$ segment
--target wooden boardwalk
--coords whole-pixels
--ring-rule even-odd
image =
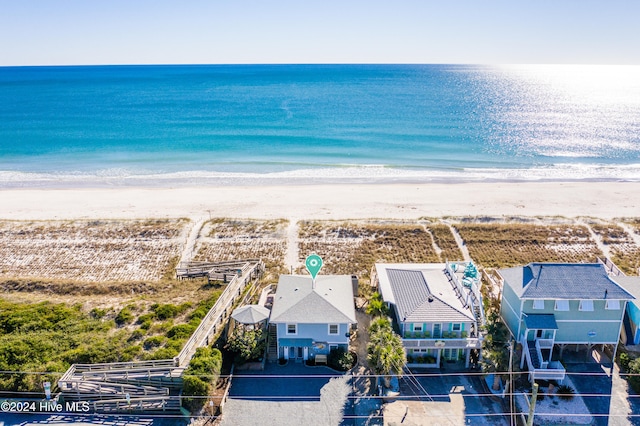
[[[205,271],[210,280],[229,282],[226,288],[189,339],[178,356],[173,359],[93,364],[73,364],[58,381],[58,388],[66,401],[88,401],[95,413],[177,411],[181,406],[181,391],[183,384],[183,374],[197,348],[210,345],[218,332],[224,327],[234,305],[247,286],[263,274],[265,266],[258,258],[238,261],[211,263],[188,263],[177,268],[177,277],[182,278],[192,278]]]

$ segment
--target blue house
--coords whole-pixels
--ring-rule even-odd
[[[611,345],[615,356],[620,335],[626,306],[634,297],[610,277],[604,265],[599,263],[587,264],[533,263],[529,265],[498,270],[503,282],[501,305],[501,315],[512,335],[522,346],[521,369],[527,363],[531,379],[550,379],[563,380],[566,370],[558,360],[566,346],[584,346],[589,349],[596,344]],[[553,351],[559,348],[559,354]]]
[[[300,361],[328,355],[331,349],[341,347],[348,350],[351,329],[357,324],[354,305],[354,293],[352,285],[352,277],[347,275],[320,275],[313,281],[311,277],[306,275],[280,275],[269,322],[276,327],[277,335],[278,357]]]
[[[618,275],[612,278],[613,279],[635,297],[635,300],[629,301],[625,314],[623,332],[620,340],[627,346],[636,345],[640,345],[640,276],[626,276],[620,272]]]

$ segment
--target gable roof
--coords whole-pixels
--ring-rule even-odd
[[[509,285],[521,299],[545,299],[592,300],[605,299],[605,294],[607,299],[629,300],[635,298],[609,277],[604,266],[598,263],[588,264],[568,263],[564,264],[556,263],[531,263],[525,266],[498,270],[506,285]]]
[[[335,323],[356,323],[351,276],[347,275],[317,275],[315,288],[312,288],[312,280],[310,276],[304,275],[280,275],[270,319],[271,323],[318,323],[322,324]]]
[[[466,322],[475,321],[473,314],[468,306],[465,306],[455,293],[453,287],[444,271],[445,264],[375,264],[380,280],[380,288],[383,299],[387,302],[394,304],[400,321],[407,322]]]

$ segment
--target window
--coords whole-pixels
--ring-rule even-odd
[[[619,310],[620,308],[620,301],[618,300],[607,300],[605,305],[605,309],[610,310]]]
[[[558,311],[569,311],[569,301],[567,300],[556,300],[555,305],[555,310]]]
[[[460,331],[461,329],[461,324],[459,323],[455,323],[453,324],[452,325],[452,331]]]
[[[537,309],[540,310],[545,308],[544,304],[544,300],[533,300],[533,309]]]
[[[579,310],[582,311],[592,311],[594,310],[593,301],[591,300],[582,300],[580,301]]]
[[[414,324],[413,331],[416,332],[422,332],[423,330],[422,324]]]
[[[292,335],[297,334],[297,325],[295,324],[287,324],[287,333],[285,334]]]
[[[339,325],[337,324],[329,324],[328,329],[328,334],[331,335],[338,335],[339,331]]]

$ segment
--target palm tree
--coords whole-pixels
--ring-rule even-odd
[[[384,376],[386,386],[389,387],[390,377],[393,374],[401,374],[406,363],[406,357],[401,337],[393,332],[390,322],[387,317],[381,317],[373,321],[369,329],[370,335],[370,341],[368,345],[368,355],[367,359],[369,364],[376,374]]]
[[[369,301],[369,303],[366,309],[366,313],[375,317],[385,316],[388,312],[388,308],[385,303],[381,296],[378,292],[375,292]]]
[[[485,327],[487,334],[483,342],[483,346],[482,350],[483,358],[481,365],[484,372],[490,372],[494,373],[494,381],[492,386],[493,390],[500,390],[501,374],[507,371],[509,367],[509,351],[508,346],[509,332],[506,326],[502,321],[497,310],[492,310],[487,317],[487,321]]]

